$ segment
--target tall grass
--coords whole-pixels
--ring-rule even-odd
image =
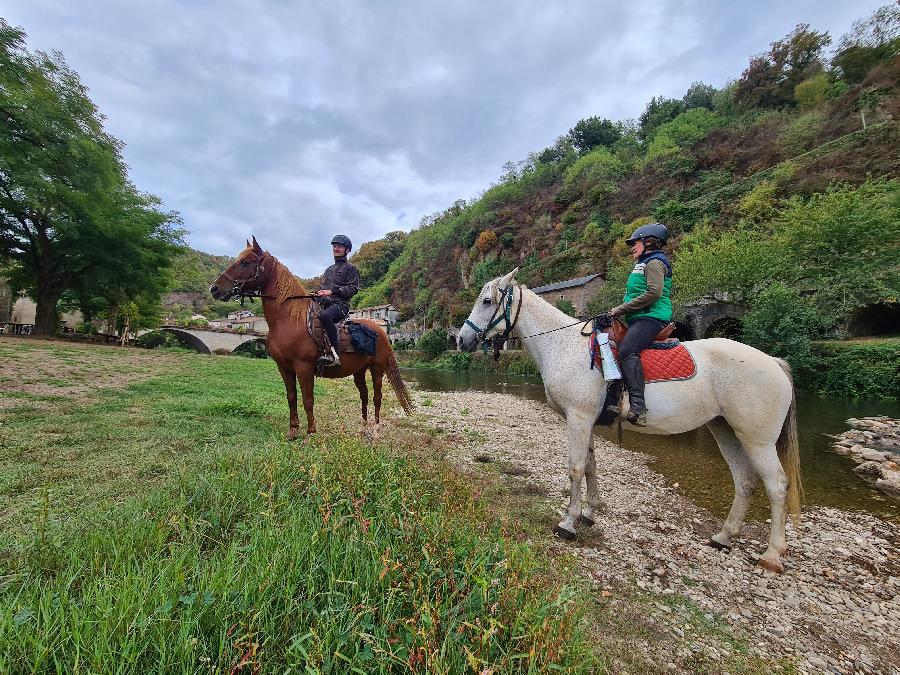
[[[57,511],[83,508],[74,499],[56,503],[52,475],[35,488],[41,508],[26,511],[30,525],[0,561],[0,672],[438,672],[538,672],[587,669],[591,661],[581,626],[582,611],[572,588],[554,581],[527,547],[510,542],[479,500],[474,487],[440,463],[360,441],[325,421],[332,431],[303,446],[280,441],[285,414],[280,384],[266,361],[199,358],[187,360],[191,376],[157,379],[133,386],[110,399],[67,413],[78,443],[85,443],[92,412],[104,431],[93,440],[95,453],[132,452],[137,445],[152,453],[155,442],[177,429],[181,451],[161,464],[163,476],[140,490],[141,476],[129,476],[137,493],[117,505],[84,506],[91,518],[70,520]],[[59,422],[52,414],[13,424],[12,439],[30,433],[46,445],[57,441],[45,431]],[[320,391],[320,416],[333,418],[345,407],[328,391]],[[134,422],[145,417],[155,420],[151,427],[135,427]]]

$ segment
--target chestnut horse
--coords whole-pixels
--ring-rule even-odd
[[[313,410],[315,366],[320,350],[307,331],[307,316],[313,298],[289,269],[267,251],[263,251],[254,237],[237,257],[236,261],[218,277],[209,290],[214,299],[225,301],[235,297],[261,297],[264,313],[269,329],[267,344],[268,352],[277,365],[285,384],[290,414],[288,440],[293,440],[298,436],[299,422],[297,407],[297,380],[299,380],[307,422],[307,435],[315,433],[316,423]],[[352,375],[360,395],[363,421],[368,425],[368,391],[365,376],[367,370],[371,372],[376,428],[380,420],[382,393],[382,378],[386,374],[405,412],[411,415],[413,407],[409,393],[401,377],[395,356],[386,333],[376,323],[366,320],[354,320],[374,330],[377,334],[375,354],[369,355],[354,352],[341,354],[341,366],[326,368],[323,377],[338,378]]]

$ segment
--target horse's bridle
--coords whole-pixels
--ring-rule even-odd
[[[486,327],[483,329],[467,318],[465,323],[475,331],[478,341],[483,344],[487,344],[487,333],[502,322],[506,323],[504,331],[494,339],[501,344],[507,340],[518,319],[522,304],[522,293],[519,294],[519,299],[514,318],[511,314],[514,300],[514,288],[519,285],[511,281],[501,294],[496,307]]]
[[[252,253],[255,259],[256,265],[253,275],[243,280],[238,280],[229,275],[227,270],[220,275],[231,283],[233,294],[241,298],[242,307],[245,298],[250,297],[262,297],[262,283],[257,289],[245,290],[245,286],[250,283],[260,281],[266,272],[266,268],[264,262],[267,257],[271,257],[269,253],[265,251],[261,256],[254,251]]]

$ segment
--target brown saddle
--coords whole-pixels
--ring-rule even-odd
[[[611,340],[618,344],[623,340],[628,329],[627,325],[619,319],[615,318],[610,328],[603,331],[609,334]],[[671,322],[662,329],[653,340],[655,342],[663,342],[667,340],[676,327],[674,322]]]
[[[313,302],[307,316],[307,329],[310,336],[318,346],[320,353],[324,354],[327,350],[328,340],[327,335],[323,329],[319,316],[323,306],[316,302]],[[340,353],[354,352],[349,333],[346,323],[349,319],[345,319],[337,325],[339,342],[336,350]]]

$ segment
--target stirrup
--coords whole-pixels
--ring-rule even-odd
[[[646,409],[636,413],[631,412],[625,417],[625,421],[626,421],[634,426],[639,427],[646,427],[647,425],[646,416],[647,418],[647,411]]]

